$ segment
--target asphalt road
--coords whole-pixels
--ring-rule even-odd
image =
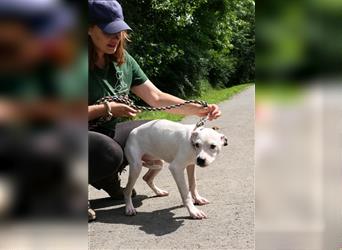
[[[166,165],[156,178],[156,184],[161,188],[169,191],[169,196],[163,197],[154,197],[154,194],[141,178],[147,169],[140,176],[135,187],[138,193],[133,202],[138,212],[137,216],[130,217],[124,216],[124,202],[109,200],[103,191],[96,190],[90,187],[89,194],[92,206],[96,210],[97,220],[89,224],[88,230],[89,240],[89,249],[241,249],[245,250],[254,249],[254,207],[255,203],[254,198],[254,101],[255,87],[252,86],[228,100],[219,104],[223,114],[220,119],[206,123],[206,127],[218,126],[228,139],[228,146],[224,147],[215,162],[206,168],[196,170],[199,193],[211,203],[200,207],[209,217],[203,220],[194,220],[190,218],[186,209],[182,205],[181,198],[171,174]],[[198,117],[188,117],[181,122],[189,124],[198,122]],[[127,179],[127,172],[122,175],[124,185]]]

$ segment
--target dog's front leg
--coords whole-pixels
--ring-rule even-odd
[[[187,186],[184,174],[184,168],[179,165],[174,165],[176,164],[171,163],[169,167],[170,170],[175,180],[180,193],[184,205],[188,210],[189,213],[192,218],[196,219],[200,219],[207,218],[206,214],[205,213],[194,206],[191,195]]]
[[[209,201],[205,198],[199,195],[198,191],[197,190],[196,178],[195,171],[195,165],[193,164],[187,166],[187,171],[189,187],[193,200],[194,204],[199,205],[204,205],[209,203]]]

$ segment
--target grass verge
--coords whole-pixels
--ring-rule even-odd
[[[234,86],[229,88],[221,89],[216,89],[209,86],[205,86],[205,89],[200,96],[194,97],[188,99],[192,99],[203,100],[209,103],[218,103],[226,100],[231,98],[233,96],[254,84],[248,84],[243,84]],[[148,119],[146,120],[162,119],[166,119],[174,121],[180,121],[185,116],[179,115],[171,114],[164,112],[141,112],[136,118],[137,120]]]

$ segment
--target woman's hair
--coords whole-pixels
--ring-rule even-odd
[[[130,41],[128,33],[125,31],[121,31],[120,33],[121,35],[119,43],[116,50],[114,54],[105,54],[105,59],[107,65],[108,62],[115,61],[119,66],[122,65],[125,61],[125,53],[124,53],[126,45],[126,41]],[[89,62],[89,66],[91,70],[94,69],[96,60],[97,60],[97,55],[95,46],[90,36],[88,34],[88,50]]]

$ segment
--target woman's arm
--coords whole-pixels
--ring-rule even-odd
[[[146,82],[140,85],[132,87],[131,91],[138,96],[148,104],[153,107],[167,106],[169,105],[183,103],[185,100],[179,98],[161,91],[148,79]],[[198,104],[189,104],[179,108],[167,110],[167,112],[175,114],[205,116],[209,114],[209,118],[210,120],[218,118],[221,114],[221,112],[216,104],[209,104],[207,108],[205,108]]]
[[[104,104],[100,104],[96,105],[92,105],[88,106],[88,120],[92,120],[98,118],[102,116],[106,116],[106,109]]]
[[[139,111],[125,104],[113,102],[110,102],[109,104],[111,111],[112,115],[115,117],[134,117]],[[107,107],[103,104],[94,104],[96,105],[92,105],[88,106],[88,120],[92,120],[98,118],[102,116],[108,116],[106,108]]]

